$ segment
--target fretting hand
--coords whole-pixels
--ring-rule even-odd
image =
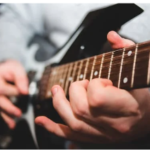
[[[64,121],[65,121],[66,125],[59,124],[54,122],[46,117],[42,116],[36,118],[35,122],[45,128],[50,132],[62,137],[72,140],[91,142],[104,143],[116,142],[125,141],[129,141],[145,135],[150,131],[149,125],[150,115],[150,106],[149,102],[150,96],[148,89],[140,89],[129,92],[125,90],[119,89],[113,86],[111,81],[107,79],[94,79],[90,81],[85,80],[72,83],[70,87],[69,92],[70,101],[67,100],[63,90],[60,86],[56,85],[52,87],[53,99],[53,103],[54,107]],[[116,33],[112,31],[109,32],[107,37],[112,46],[112,48],[117,49],[124,47],[127,47],[134,44],[133,42],[122,38]]]

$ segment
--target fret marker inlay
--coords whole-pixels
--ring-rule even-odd
[[[86,48],[82,45],[83,46],[80,46],[81,51],[82,50]]]
[[[53,70],[52,75],[56,75],[57,73],[58,72],[54,71]]]
[[[51,96],[51,91],[48,91],[47,94],[47,96]]]
[[[98,75],[98,71],[95,71],[94,74],[94,76],[97,76]]]
[[[133,65],[132,72],[131,85],[131,89],[133,87],[134,81],[135,70],[136,62],[137,55],[138,49],[138,44],[136,44],[135,52],[134,56],[134,60]]]
[[[129,51],[128,54],[128,56],[131,56],[132,52],[133,51]]]
[[[128,78],[126,77],[123,79],[123,83],[127,83],[128,82]]]
[[[84,77],[82,73],[80,76],[80,80],[81,79]]]
[[[60,79],[60,83],[63,83],[65,81],[62,79]]]
[[[69,77],[68,80],[71,81],[72,81],[72,77]]]

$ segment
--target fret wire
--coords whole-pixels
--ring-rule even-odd
[[[57,69],[58,68],[53,68],[52,73],[51,71],[50,77],[48,81],[48,87],[46,92],[46,96],[47,98],[53,96],[51,95],[51,91],[50,91],[52,86],[54,85],[56,79]],[[54,78],[53,79],[53,80],[50,79]],[[51,75],[52,75],[52,76],[51,77]]]
[[[59,72],[59,74],[57,80],[57,82],[60,86],[61,84],[62,75],[63,69],[62,71],[60,67]]]
[[[103,65],[105,54],[105,52],[102,56],[100,67],[99,76],[100,79],[101,75]]]
[[[90,79],[91,81],[93,77],[93,74],[95,63],[97,56],[95,56],[94,59],[91,72]]]
[[[74,64],[70,64],[69,70],[66,80],[65,89],[64,90],[66,94],[68,94],[67,91],[69,81],[70,73],[71,75],[72,65]]]
[[[122,71],[124,58],[125,54],[125,50],[127,49],[123,48],[122,58],[121,61],[119,73],[118,86],[118,88],[120,88],[120,84]]]
[[[133,46],[129,46],[131,47],[127,47],[126,49],[133,48]],[[119,50],[115,50],[115,52],[116,52],[124,49],[117,49]],[[142,50],[140,51],[139,52],[145,51],[149,51],[147,50]],[[113,53],[111,52],[106,52],[108,53],[104,53],[106,54]],[[145,41],[144,45],[146,43],[147,44]],[[74,61],[76,62],[80,61],[78,60],[79,61]],[[143,44],[142,42],[141,44]],[[125,55],[127,55],[126,53]],[[60,66],[62,66],[61,64]],[[135,46],[134,45],[134,47],[135,47]],[[134,55],[134,52],[133,53]],[[98,54],[98,56],[99,56],[99,55]],[[84,59],[83,58],[83,60],[84,60]],[[64,65],[64,64],[63,63],[63,65]],[[57,67],[56,66],[56,68],[57,68]]]
[[[62,67],[58,68],[59,72],[59,76],[58,83],[62,88],[62,85],[64,81],[64,74],[65,66],[60,66]]]
[[[79,70],[77,76],[77,82],[79,79],[80,75],[83,63],[83,61],[80,62]]]
[[[86,79],[86,75],[89,62],[89,58],[88,60],[87,58],[86,65],[84,72],[84,76],[83,79]]]
[[[138,51],[139,54],[140,52],[148,51],[148,50],[141,50],[141,51]],[[106,60],[110,60],[105,58],[105,62],[103,63],[103,66],[106,63]],[[119,51],[124,49],[115,50],[114,52]],[[113,58],[118,58],[122,56],[118,56]],[[105,56],[106,54],[110,53],[110,52],[105,53]],[[58,67],[54,67],[54,68],[58,68]],[[134,54],[134,52],[131,53]],[[127,54],[125,54],[125,57]],[[78,62],[78,61],[75,61],[75,62]],[[61,67],[62,65],[60,65]],[[97,55],[100,56],[100,55]],[[112,53],[112,52],[111,52]],[[109,55],[108,55],[109,56]],[[84,60],[84,59],[83,59]],[[117,60],[117,59],[116,59]],[[109,62],[109,61],[108,61]],[[98,63],[99,64],[99,63]],[[82,66],[83,67],[83,66]]]
[[[133,65],[133,60],[132,62],[125,60],[124,61],[124,65],[131,64],[132,63]],[[117,65],[121,63],[118,62],[116,63],[113,63],[113,67],[115,64],[117,64]],[[115,62],[115,58],[117,57],[113,57],[113,62]],[[89,70],[86,71],[89,73],[91,73],[91,71]],[[137,63],[139,60],[141,59],[137,59]],[[110,66],[105,66],[105,68],[108,67]],[[79,70],[79,67],[75,68],[77,69],[78,68]],[[141,57],[144,58],[146,57]],[[104,62],[103,65],[105,64]],[[125,57],[125,54],[124,55]],[[83,66],[82,65],[82,67],[83,67]]]
[[[65,89],[65,88],[67,77],[68,69],[70,65],[70,63],[66,65],[65,68],[63,80],[63,86],[62,87],[64,91]],[[67,94],[66,92],[65,94]]]
[[[111,71],[112,63],[114,55],[114,51],[113,50],[111,57],[111,59],[109,67],[108,75],[108,79],[110,79],[110,75]]]
[[[149,85],[150,83],[150,51],[149,54],[149,58],[148,63],[148,67],[147,80],[147,85]]]
[[[64,79],[64,75],[65,67],[67,66],[64,65],[60,67],[58,67],[59,73],[59,75],[57,79],[57,84],[58,84],[62,87],[63,87]]]
[[[75,62],[73,73],[72,76],[71,84],[73,82],[75,75],[75,73],[77,66],[78,61]]]
[[[61,67],[57,67],[57,73],[55,77],[55,83],[54,81],[53,85],[59,84],[60,82],[61,72],[64,70],[61,70]]]
[[[40,95],[39,96],[41,97],[41,100],[45,98],[47,94],[47,88],[48,88],[48,84],[45,83],[45,85],[43,85],[43,80],[45,80],[44,76],[47,74],[48,74],[47,76],[46,79],[48,79],[48,80],[51,79],[49,77],[50,76],[50,69],[49,69],[49,66],[45,67],[45,69],[43,73],[43,75],[40,83],[40,90],[39,93]],[[43,87],[44,86],[44,87]]]
[[[63,89],[64,79],[64,75],[65,69],[65,65],[61,66],[61,67],[59,79],[59,84]]]
[[[150,42],[146,42],[144,43],[140,43],[137,48],[137,44],[136,46],[136,50],[135,53],[133,50],[132,55],[134,54],[137,55],[137,50],[139,55],[140,54],[143,52],[146,52],[150,50],[146,48],[150,47],[149,46]],[[138,56],[134,56],[134,62],[132,62],[133,66],[132,71],[132,78],[131,87],[133,87],[135,75],[135,71],[137,68],[137,64],[138,60],[140,62],[144,61],[144,57],[145,58],[143,54],[142,55],[139,59],[135,58]],[[110,53],[113,53],[111,52],[110,52],[103,54],[102,57],[100,65],[99,78],[101,75],[103,67],[104,68],[103,66],[107,67],[108,67],[107,64],[108,59],[105,58],[106,61],[104,62],[104,57],[105,55],[109,56]],[[119,79],[120,78],[118,83],[118,87],[120,87],[120,83],[119,83],[121,79],[122,74],[121,76],[123,65],[123,64],[128,64],[132,63],[130,61],[126,61],[126,63],[124,59],[121,59],[122,65],[120,65],[119,75]],[[84,80],[86,77],[86,75],[88,71],[87,69],[89,64],[88,63],[89,59],[88,57],[86,64],[86,65],[83,65],[82,64],[83,69],[84,67],[85,66],[84,74]],[[148,65],[149,67],[147,73],[147,84],[149,84],[150,80],[150,59]],[[47,84],[49,86],[51,86],[53,83],[53,82],[57,82],[55,80],[59,77],[57,76],[52,76],[56,79],[50,81],[50,76],[48,79],[48,84]],[[121,56],[114,57],[116,56],[113,56],[113,57],[113,65],[115,65],[115,64],[118,65],[117,59]],[[57,70],[58,68],[64,66],[64,64],[62,65],[58,66],[60,67],[56,67],[51,68],[53,71],[53,69]],[[129,46],[131,47],[127,47],[127,50],[133,49],[133,46]],[[96,62],[94,66],[94,68],[100,63],[98,62],[99,63]],[[124,57],[129,54],[126,53],[125,55],[125,52],[123,57]],[[109,72],[112,72],[112,67],[111,70],[109,68]],[[118,49],[120,50],[116,50],[114,51],[119,51],[123,49]],[[44,93],[48,91],[43,90],[44,92]],[[149,54],[149,60],[150,58],[150,52]],[[114,64],[114,60],[116,63]],[[106,66],[105,66],[105,62],[106,62]],[[43,83],[46,81],[41,82]],[[101,57],[102,56],[98,55],[99,56]],[[78,67],[77,65],[76,68]],[[44,95],[46,96],[45,93]],[[76,62],[78,62],[77,60]],[[43,87],[42,89],[44,89]],[[49,82],[50,82],[52,83],[50,83]],[[49,84],[52,84],[50,85]]]
[[[67,94],[69,95],[69,88],[71,83],[73,79],[72,75],[73,77],[73,74],[75,63],[72,63],[72,67],[69,78],[68,79]]]
[[[136,44],[135,52],[133,64],[132,74],[131,83],[131,89],[133,87],[134,81],[135,67],[136,63],[135,65],[136,61],[138,48],[138,44]]]
[[[123,56],[122,55],[120,56],[114,56],[113,58],[113,62],[119,60],[121,59],[119,58]],[[111,59],[106,59],[105,57],[105,62],[102,64],[104,65],[110,61],[106,61]],[[99,65],[101,63],[95,63],[95,65]],[[124,54],[124,56],[127,56],[129,54]],[[113,63],[113,65],[117,64],[119,63]],[[138,53],[139,54],[140,54],[139,50]],[[134,52],[131,53],[134,54]],[[143,52],[144,52],[144,51],[140,51]],[[140,57],[143,58],[145,57]],[[148,50],[144,50],[146,51]],[[115,51],[114,50],[114,52],[115,52]],[[99,55],[98,54],[98,56],[99,56]]]
[[[50,88],[52,84],[52,81],[50,79],[48,82],[48,86],[46,92],[46,97],[51,97],[51,93]]]
[[[150,51],[147,49],[145,50],[141,50],[139,51],[138,49],[138,54],[142,53],[143,52]],[[119,58],[123,56],[117,56],[113,58],[117,58],[119,59]],[[105,60],[104,65],[106,61],[107,60],[109,61],[109,59],[106,59]],[[132,52],[132,54],[135,54],[135,52]],[[129,55],[127,54],[123,55],[125,56]],[[113,51],[116,52],[118,50]],[[106,52],[105,54],[107,54]],[[126,49],[127,51],[127,48]],[[130,49],[129,48],[129,50],[130,50]],[[117,59],[116,59],[116,60],[117,60]]]
[[[61,71],[61,68],[58,67],[57,70],[57,72],[55,76],[55,81],[53,77],[52,80],[54,80],[53,85],[52,86],[56,84],[59,84],[60,82],[61,72],[63,72],[63,68]]]
[[[57,69],[56,73],[53,78],[52,74],[50,77],[52,81],[53,81],[51,85],[53,85],[51,87],[54,85],[59,83],[60,71],[61,73],[60,68],[62,67],[58,68],[57,66],[56,70]],[[58,70],[59,70],[59,71],[58,72]]]

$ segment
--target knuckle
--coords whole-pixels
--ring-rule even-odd
[[[96,93],[95,91],[95,93],[91,95],[89,100],[89,104],[91,107],[95,107],[99,106],[99,107],[103,105],[105,101],[105,98],[103,94],[101,93],[103,92],[97,93],[99,92]]]
[[[130,132],[131,130],[131,126],[127,124],[121,124],[117,126],[117,131],[119,131],[121,133],[126,134]]]
[[[91,85],[95,85],[95,83],[99,82],[100,79],[98,78],[94,78],[96,79],[92,79],[89,84]]]
[[[89,80],[87,79],[82,80],[86,83],[89,83]]]
[[[80,132],[82,130],[82,126],[80,124],[76,122],[72,122],[70,125],[71,130],[72,130],[76,132]]]
[[[140,108],[138,103],[137,102],[133,104],[128,107],[129,115],[131,116],[135,116],[141,118],[142,116]]]
[[[78,105],[74,110],[75,115],[79,116],[80,117],[84,116],[86,113],[85,109],[82,105],[78,104]]]
[[[131,109],[131,113],[135,116],[137,116],[141,117],[142,115],[138,104],[136,103]]]

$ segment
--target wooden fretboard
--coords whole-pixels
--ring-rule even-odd
[[[150,66],[149,62],[150,54],[150,41],[147,42],[138,44],[134,46],[113,51],[99,55],[88,58],[59,66],[51,68],[48,66],[46,67],[41,80],[40,87],[40,99],[50,98],[51,94],[50,90],[53,85],[58,84],[64,89],[66,95],[68,94],[68,90],[71,83],[72,82],[86,79],[91,80],[95,78],[105,78],[110,79],[113,83],[113,85],[119,88],[129,90],[129,89],[146,87],[150,85]]]

